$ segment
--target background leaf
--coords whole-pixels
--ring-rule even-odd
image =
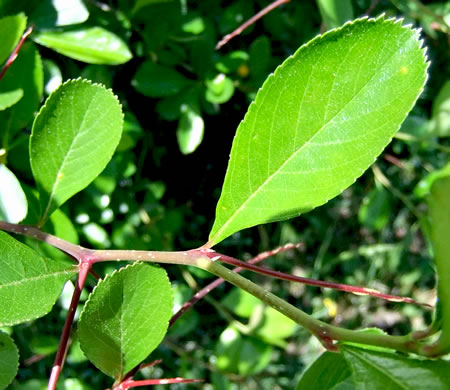
[[[169,320],[172,314],[173,297],[170,283],[164,269],[158,267],[140,263],[136,263],[132,266],[125,267],[100,281],[87,302],[81,315],[78,327],[80,343],[82,349],[90,361],[106,374],[119,379],[143,360],[159,345],[167,330]]]
[[[120,140],[123,122],[123,116],[121,107],[116,97],[102,86],[80,79],[68,81],[51,94],[34,121],[30,143],[30,157],[33,174],[39,189],[42,218],[42,222],[57,208],[69,198],[84,188],[99,175],[111,158]]]
[[[115,65],[122,64],[128,61],[132,58],[132,54],[124,41],[115,34],[101,27],[81,27],[75,30],[40,32],[34,36],[34,40],[38,43],[66,56],[81,61],[94,64],[102,64]]]
[[[22,13],[19,14],[5,17],[0,19],[0,37],[2,37],[2,43],[0,46],[0,66],[4,63],[10,55],[16,46],[25,30],[27,20],[26,16]]]
[[[416,359],[412,359],[395,354],[391,354],[372,351],[346,346],[342,346],[340,349],[352,372],[352,376],[356,390],[377,390],[381,389],[402,390],[415,390],[420,382],[420,387],[427,389],[443,390],[448,388],[450,381],[448,374],[450,367],[450,362],[446,361],[427,361]]]
[[[339,27],[344,24],[344,23],[353,19],[353,9],[351,0],[316,0],[320,13],[325,24],[327,29]]]
[[[65,282],[76,273],[76,267],[64,260],[54,260],[42,257],[36,252],[3,232],[0,232],[0,301],[4,303],[0,307],[0,326],[17,324],[41,317],[50,311],[60,293]]]
[[[259,224],[295,217],[324,203],[344,190],[371,165],[396,132],[420,93],[426,80],[426,65],[417,32],[394,21],[379,18],[375,20],[360,19],[316,38],[301,48],[287,60],[267,79],[237,130],[221,196],[216,209],[216,217],[208,245],[212,246],[238,230]]]
[[[4,332],[0,331],[0,389],[6,388],[12,381],[16,375],[18,370],[19,362],[19,353],[17,348],[12,339]]]
[[[26,197],[16,177],[4,164],[0,164],[0,220],[12,223],[18,223],[26,217],[28,206]]]
[[[31,22],[39,28],[51,28],[83,23],[88,19],[89,13],[82,0],[45,0],[38,2],[40,3],[31,16]]]

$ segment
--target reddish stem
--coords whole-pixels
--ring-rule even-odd
[[[49,380],[47,389],[52,390],[56,389],[57,381],[63,365],[68,348],[69,337],[75,314],[86,279],[92,265],[89,261],[81,261],[79,265],[79,273],[70,305],[64,326],[59,345]]]
[[[276,0],[263,9],[240,26],[231,33],[226,35],[218,42],[216,46],[216,50],[218,50],[226,44],[233,38],[240,34],[246,29],[253,24],[258,20],[276,8],[283,4],[290,2],[290,0]]]
[[[21,38],[19,42],[5,63],[2,68],[0,72],[0,81],[4,76],[4,75],[8,69],[10,67],[17,57],[20,50],[23,44],[26,39],[31,33],[33,29],[33,26],[30,26],[24,33]]]
[[[173,378],[168,378],[166,379],[159,379],[137,380],[139,381],[129,380],[123,382],[117,387],[113,388],[116,390],[125,390],[130,388],[154,385],[176,384],[179,383],[194,383],[203,382],[203,380],[195,379]]]
[[[189,309],[200,300],[206,296],[210,292],[226,281],[220,277],[214,281],[203,288],[194,295],[191,299],[184,303],[182,307],[173,315],[169,323],[169,328]],[[303,247],[302,242],[297,244],[287,244],[283,246],[277,248],[273,250],[267,251],[259,254],[255,257],[246,262],[246,264],[255,264],[267,258],[279,253],[289,250]],[[232,271],[237,273],[241,272],[245,268],[241,267],[235,267]]]

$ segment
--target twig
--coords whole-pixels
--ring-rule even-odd
[[[4,76],[4,75],[9,67],[10,67],[17,57],[20,50],[23,44],[26,39],[31,33],[33,29],[33,26],[30,26],[24,33],[21,38],[19,42],[5,63],[2,68],[0,72],[0,81]]]
[[[232,32],[226,35],[218,42],[216,46],[216,50],[218,50],[226,44],[232,39],[242,33],[246,29],[253,24],[258,20],[276,8],[283,4],[290,2],[290,0],[276,0],[260,11]]]

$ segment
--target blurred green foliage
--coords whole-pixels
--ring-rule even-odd
[[[0,112],[0,159],[21,181],[30,206],[37,197],[26,185],[33,183],[27,148],[33,116],[43,98],[68,78],[84,77],[113,89],[125,109],[124,135],[111,162],[90,186],[67,203],[48,222],[44,229],[68,240],[99,248],[172,250],[190,249],[204,244],[211,226],[235,130],[260,86],[271,71],[300,46],[320,32],[345,22],[346,15],[396,16],[422,29],[431,63],[427,87],[399,133],[376,163],[384,177],[368,172],[358,182],[328,204],[297,219],[238,232],[222,243],[217,250],[246,260],[260,252],[291,242],[304,242],[307,250],[286,252],[267,260],[267,266],[298,275],[371,287],[433,303],[435,282],[431,250],[421,229],[426,208],[424,198],[436,178],[450,175],[447,156],[450,150],[449,35],[450,8],[446,2],[406,0],[346,0],[347,11],[329,15],[334,2],[295,0],[273,11],[216,52],[215,43],[270,2],[264,0],[210,1],[164,0],[71,1],[3,0],[0,4],[0,18],[24,13],[35,30],[0,83],[0,100],[6,92],[23,90],[16,105]],[[177,385],[172,388],[235,389],[294,389],[303,368],[315,359],[323,349],[314,338],[271,309],[267,309],[238,290],[224,284],[179,320],[148,360],[163,359],[163,363],[140,374],[144,378],[174,377],[205,378],[205,385]],[[420,307],[394,303],[266,279],[260,276],[245,274],[278,295],[318,318],[350,328],[376,326],[395,334],[421,328],[430,321],[430,312]],[[2,330],[13,337],[20,350],[20,371],[12,389],[43,389],[67,310],[67,291],[74,287],[68,283],[54,310],[42,319]],[[82,356],[75,330],[59,389],[101,389],[112,384]],[[166,266],[173,284],[178,307],[212,278],[202,271]],[[98,272],[112,272],[116,265],[98,265]],[[51,249],[41,244],[38,248],[48,256]],[[88,291],[96,284],[89,280]]]

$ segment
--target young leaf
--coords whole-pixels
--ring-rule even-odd
[[[305,389],[312,390],[336,390],[344,383],[349,382],[347,387],[344,388],[348,390],[353,389],[351,377],[351,372],[346,361],[343,358],[342,354],[333,353],[326,351],[318,358],[303,372],[299,382],[298,383],[296,389],[301,390]]]
[[[169,320],[172,314],[173,299],[171,286],[166,273],[162,268],[141,263],[137,263],[132,266],[128,266],[100,281],[91,295],[82,312],[78,327],[78,333],[81,347],[88,359],[102,371],[118,380],[142,361],[158,346],[167,331]]]
[[[351,368],[352,376],[356,390],[376,390],[380,389],[403,390],[415,390],[419,387],[425,389],[448,389],[450,384],[448,373],[450,369],[450,362],[446,361],[427,361],[409,358],[395,354],[376,352],[343,345],[340,350]]]
[[[12,138],[13,134],[25,127],[31,122],[39,106],[39,103],[43,93],[43,72],[41,59],[34,44],[30,42],[26,42],[22,47],[17,58],[5,74],[0,83],[0,93],[22,90],[23,96],[15,105],[4,111],[0,112],[0,122],[2,125],[2,130],[9,132],[9,138]]]
[[[204,133],[204,122],[202,117],[199,113],[199,109],[186,104],[181,107],[182,114],[180,118],[177,130],[177,138],[180,149],[183,154],[189,154],[195,151],[202,141]]]
[[[438,295],[441,309],[442,332],[438,341],[444,351],[450,352],[450,239],[450,177],[446,176],[435,181],[431,189],[431,194],[428,198],[429,211],[430,217],[431,237],[434,253],[434,261],[436,268],[438,278]]]
[[[76,269],[73,265],[62,260],[53,260],[42,257],[36,252],[3,232],[0,232],[0,303],[0,326],[17,324],[41,317],[50,311],[60,293],[65,282],[76,273]]]
[[[110,90],[106,90],[103,86],[91,83],[85,80],[78,79],[68,81],[52,93],[36,117],[33,126],[30,144],[30,160],[33,174],[39,188],[42,218],[41,223],[45,221],[50,214],[72,196],[83,189],[99,175],[110,160],[120,140],[123,122],[123,116],[120,104]]]
[[[19,360],[19,353],[17,348],[13,340],[5,333],[0,331],[0,389],[6,388],[12,381],[16,375],[18,370]]]
[[[0,47],[0,67],[10,55],[19,41],[25,29],[27,20],[26,16],[22,13],[19,14],[5,17],[0,19],[0,36],[2,40]]]
[[[207,245],[212,246],[237,231],[255,225],[294,217],[311,210],[337,195],[354,182],[374,161],[388,143],[415,102],[425,83],[427,66],[417,31],[404,27],[397,21],[379,18],[375,20],[360,19],[320,36],[303,46],[267,79],[237,130],[221,196],[216,209],[216,219]]]
[[[115,65],[122,64],[128,61],[132,58],[132,54],[123,40],[113,33],[102,28],[103,27],[81,27],[77,30],[59,31],[50,31],[38,33],[33,39],[40,44],[68,57],[81,61],[94,64],[100,64]]]
[[[12,223],[18,223],[26,217],[28,206],[26,197],[15,175],[4,165],[0,163],[0,220],[6,221]]]

